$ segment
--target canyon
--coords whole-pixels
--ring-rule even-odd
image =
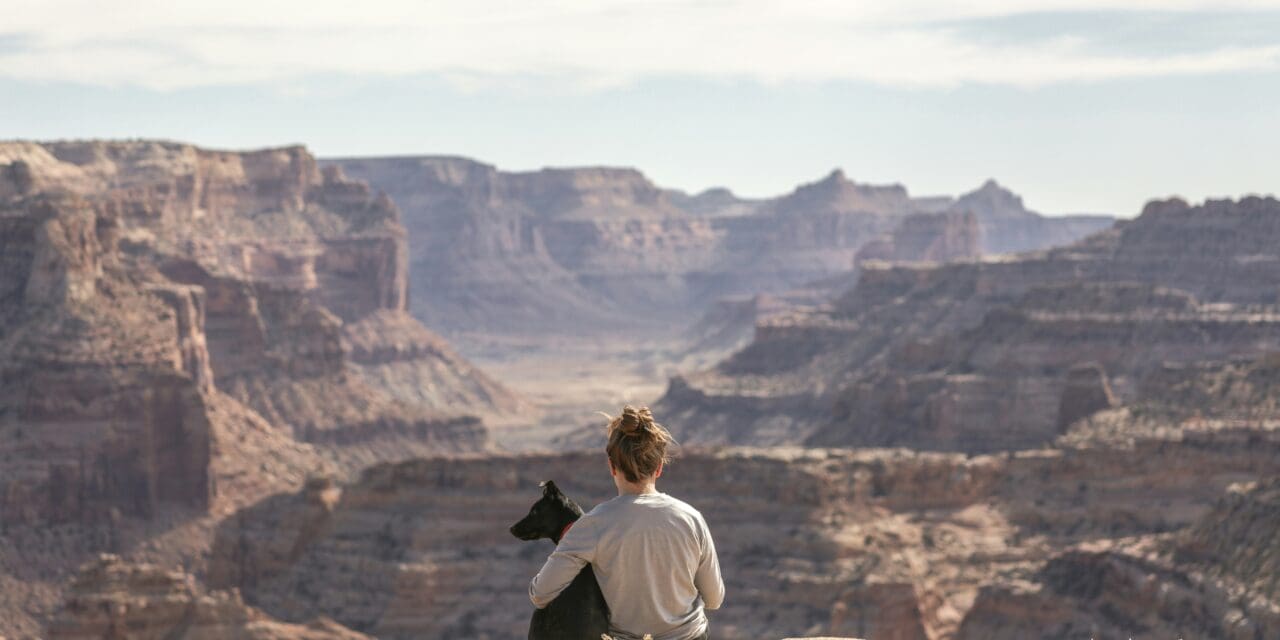
[[[659,406],[686,442],[767,445],[896,446],[977,453],[1042,446],[1061,434],[1076,419],[1117,403],[1143,403],[1154,386],[1147,381],[1168,366],[1255,358],[1280,349],[1275,283],[1280,273],[1275,247],[1280,238],[1280,201],[1250,196],[1238,201],[1210,201],[1196,207],[1177,200],[1151,202],[1140,216],[1068,246],[1044,251],[939,265],[864,264],[856,286],[823,307],[780,315],[757,324],[752,344],[705,370],[673,378]]]
[[[591,411],[656,400],[654,411],[682,443],[661,488],[701,509],[716,539],[729,593],[723,610],[710,613],[716,638],[849,637],[908,640],[1047,637],[1204,637],[1257,640],[1280,635],[1277,530],[1280,507],[1280,203],[1272,198],[1150,202],[1136,219],[1039,215],[994,180],[963,196],[914,197],[904,186],[855,183],[839,170],[778,197],[747,199],[719,187],[695,195],[660,187],[635,169],[591,167],[511,172],[461,157],[317,158],[302,146],[235,152],[164,141],[0,142],[0,636],[18,638],[523,638],[531,611],[525,590],[551,545],[518,541],[507,532],[550,478],[587,508],[614,494],[599,452],[604,427]]]
[[[912,197],[902,185],[871,185],[852,181],[839,170],[776,198],[744,199],[721,187],[693,195],[659,187],[637,170],[626,168],[583,168],[509,172],[461,157],[328,158],[325,162],[388,193],[400,206],[409,236],[413,313],[429,325],[463,342],[497,336],[537,337],[625,332],[630,335],[667,337],[670,327],[687,327],[719,297],[778,293],[852,271],[863,246],[874,242],[885,257],[916,260],[942,260],[976,253],[1002,253],[1064,244],[1112,224],[1109,216],[1046,217],[1025,209],[1020,198],[992,181],[961,197]],[[918,214],[973,214],[978,228],[930,245],[938,223],[920,219]],[[894,231],[913,214],[917,217],[904,233]]]
[[[393,202],[333,169],[323,169],[303,147],[226,153],[160,141],[0,143],[0,509],[0,574],[21,576],[27,602],[17,612],[6,607],[4,633],[29,632],[54,603],[56,588],[90,552],[123,550],[143,543],[148,522],[192,523],[188,532],[198,540],[217,517],[271,493],[299,487],[310,473],[351,473],[369,463],[434,453],[476,451],[491,446],[482,418],[517,411],[524,401],[469,363],[406,312],[408,276],[405,233]],[[54,532],[77,543],[57,543],[48,556],[23,547]]]
[[[719,638],[778,638],[800,634],[919,639],[999,637],[1073,637],[1086,630],[1106,631],[1098,637],[1144,637],[1147,630],[1205,630],[1205,637],[1266,638],[1280,630],[1279,603],[1271,575],[1251,564],[1253,558],[1275,558],[1277,539],[1254,512],[1275,519],[1275,503],[1235,505],[1227,494],[1280,471],[1280,432],[1189,427],[1132,439],[1128,446],[1113,446],[1083,434],[1056,447],[982,456],[889,449],[741,448],[685,451],[664,474],[662,489],[699,507],[709,522],[725,574],[727,603],[710,617]],[[506,638],[521,636],[529,621],[524,577],[536,573],[551,545],[517,541],[506,530],[538,496],[538,482],[551,479],[587,507],[613,495],[595,452],[470,459],[430,458],[372,467],[354,484],[318,482],[295,494],[277,496],[223,521],[208,565],[211,586],[239,590],[247,600],[285,621],[327,616],[351,628],[383,638],[443,637]],[[1202,553],[1201,565],[1150,560],[1130,547],[1201,549],[1195,541],[1216,541],[1218,529],[1234,535]],[[1112,564],[1122,567],[1127,582],[1113,586]],[[1168,596],[1153,579],[1180,586]],[[1127,607],[1128,618],[1111,615],[1115,606]],[[1195,575],[1194,587],[1183,586],[1183,575]]]

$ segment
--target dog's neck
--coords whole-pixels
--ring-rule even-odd
[[[555,541],[558,544],[560,540],[564,537],[576,521],[572,521],[566,524],[557,537]]]
[[[558,545],[560,541],[573,525],[580,516],[575,514],[574,518],[567,523],[561,530],[558,535],[553,538],[553,542]]]

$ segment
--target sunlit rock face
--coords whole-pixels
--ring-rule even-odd
[[[1280,348],[1280,316],[1275,283],[1280,276],[1280,202],[1253,197],[1235,201],[1211,201],[1195,208],[1179,201],[1151,203],[1141,216],[1068,247],[1010,257],[936,265],[864,265],[858,284],[827,309],[775,316],[758,324],[754,342],[709,370],[675,379],[660,407],[688,441],[772,444],[808,442],[817,445],[904,445],[929,449],[980,451],[1033,447],[1052,440],[1073,422],[1115,403],[1140,401],[1145,379],[1169,364],[1254,358]],[[1094,368],[1093,381],[1084,380],[1081,366]]]
[[[476,369],[407,313],[408,268],[404,229],[392,202],[333,168],[323,170],[301,146],[244,153],[210,151],[177,142],[0,143],[0,376],[0,487],[0,511],[9,522],[100,520],[111,513],[146,516],[165,503],[207,509],[221,492],[262,483],[219,481],[220,452],[261,448],[240,444],[247,433],[260,433],[263,419],[283,437],[327,447],[352,464],[428,452],[477,450],[488,441],[483,425],[471,414],[510,411],[522,402]],[[294,466],[325,468],[313,459]]]
[[[309,474],[348,472],[370,463],[428,454],[475,452],[490,444],[481,416],[501,415],[524,406],[523,401],[467,362],[407,312],[408,277],[406,235],[393,202],[335,169],[322,169],[303,147],[231,153],[160,141],[0,142],[0,567],[0,634],[27,637],[56,603],[68,574],[93,551],[120,551],[200,563],[212,518],[277,491],[297,489]]]
[[[1095,637],[1136,637],[1146,633],[1176,637],[1214,637],[1247,640],[1272,637],[1280,632],[1280,590],[1276,578],[1277,538],[1275,534],[1280,506],[1280,484],[1271,478],[1232,487],[1216,506],[1190,526],[1173,535],[1118,544],[1089,544],[1055,555],[1027,583],[996,583],[983,588],[959,628],[957,638],[1019,638],[1028,633],[1057,637],[1091,634]]]
[[[323,160],[389,193],[401,207],[411,240],[412,312],[430,325],[453,331],[530,335],[629,330],[662,331],[692,323],[718,297],[781,292],[853,270],[860,250],[870,244],[889,248],[863,256],[904,260],[944,260],[986,252],[1045,247],[1071,241],[1110,223],[1110,217],[1047,218],[1026,210],[1015,195],[991,184],[965,198],[912,198],[902,185],[870,185],[851,181],[840,170],[774,199],[742,199],[723,188],[692,195],[659,188],[635,169],[594,167],[509,173],[462,157],[400,157]]]
[[[99,217],[91,202],[72,195],[29,197],[3,210],[0,249],[8,265],[3,274],[4,304],[0,311],[0,482],[0,514],[7,523],[101,519],[112,511],[145,516],[167,501],[205,509],[216,492],[210,471],[212,378],[203,334],[200,292],[165,282],[136,283],[116,246],[117,227],[113,218]]]
[[[1022,609],[994,598],[997,590],[1050,578],[1071,583],[1078,544],[1193,536],[1210,517],[1224,492],[1236,481],[1269,477],[1280,470],[1280,437],[1273,431],[1190,425],[1182,430],[1151,431],[1117,445],[1101,430],[1079,434],[1073,443],[1011,456],[913,452],[905,450],[746,449],[687,451],[666,469],[658,487],[698,508],[708,520],[724,572],[727,594],[723,609],[709,614],[717,637],[744,638],[832,635],[940,640],[999,626],[999,618]],[[586,508],[617,495],[598,452],[549,455],[500,455],[471,459],[430,458],[374,467],[352,484],[318,480],[295,494],[275,496],[240,511],[220,524],[207,572],[211,587],[240,589],[246,601],[283,620],[300,621],[322,615],[376,637],[521,637],[530,617],[526,585],[551,550],[551,544],[516,541],[507,530],[539,495],[538,482],[550,479]],[[1053,599],[1026,609],[1028,615],[1058,621],[1067,605]],[[1216,607],[1213,593],[1180,592],[1196,607]],[[1238,539],[1263,541],[1264,524],[1245,532],[1249,518],[1242,516]],[[1126,597],[1119,586],[1091,606]],[[1203,566],[1235,566],[1215,556]]]
[[[70,586],[63,606],[47,628],[47,637],[57,640],[95,640],[103,638],[132,638],[140,640],[242,638],[248,640],[359,640],[369,637],[349,630],[330,620],[319,619],[305,625],[282,623],[245,604],[236,592],[203,593],[189,574],[144,563],[130,563],[112,555],[104,555],[84,565]]]

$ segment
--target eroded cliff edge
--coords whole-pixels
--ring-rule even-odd
[[[921,220],[907,221],[912,215],[949,213],[974,216],[973,253],[1000,253],[1065,244],[1111,223],[1107,216],[1045,217],[1026,209],[1019,198],[993,181],[962,197],[913,198],[903,186],[856,183],[839,170],[776,198],[743,199],[722,188],[694,195],[659,187],[636,169],[603,167],[557,168],[512,173],[462,157],[426,157],[340,158],[322,160],[389,193],[402,208],[411,243],[411,268],[416,282],[411,309],[417,317],[448,332],[511,335],[569,335],[622,331],[667,334],[693,323],[717,298],[776,293],[854,271],[860,249],[867,245],[914,260],[955,258],[969,251],[965,238],[951,238],[952,245],[928,246],[936,237],[918,233]],[[906,221],[906,232],[894,233]]]
[[[673,380],[659,408],[688,442],[769,444],[802,443],[819,446],[897,446],[976,452],[1035,447],[1051,441],[1077,419],[1118,403],[1140,403],[1149,397],[1147,381],[1170,366],[1255,359],[1280,348],[1276,282],[1280,277],[1280,201],[1252,197],[1193,206],[1181,201],[1152,202],[1139,217],[1066,247],[1014,256],[942,265],[864,264],[857,286],[822,309],[773,317],[758,324],[753,343],[710,369]]]
[[[124,551],[148,538],[148,522],[198,523],[274,492],[298,487],[310,473],[338,473],[381,460],[484,449],[489,439],[479,415],[498,414],[519,407],[523,401],[471,365],[407,313],[407,249],[398,211],[390,200],[334,170],[321,170],[307,150],[299,147],[227,153],[161,141],[0,143],[0,512],[6,621],[30,633],[32,612],[51,605],[58,583],[89,551]],[[198,544],[179,542],[174,553],[199,556]]]

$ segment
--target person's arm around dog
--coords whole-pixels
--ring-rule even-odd
[[[596,540],[584,530],[590,528],[589,518],[583,517],[566,532],[531,583],[529,589],[529,596],[534,606],[540,609],[544,608],[560,594],[573,581],[584,566],[592,561]]]

